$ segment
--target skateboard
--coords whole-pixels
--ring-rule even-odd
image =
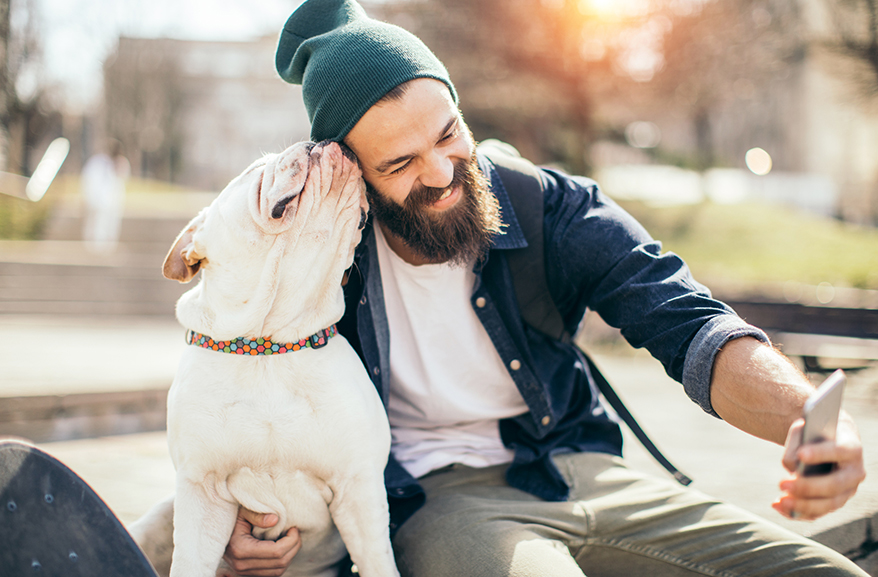
[[[157,577],[154,569],[122,524],[90,486],[57,459],[28,444],[12,440],[0,440],[0,575],[11,577],[30,575],[60,576]]]

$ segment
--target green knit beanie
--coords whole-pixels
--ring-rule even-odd
[[[306,0],[290,17],[282,30],[276,55],[276,68],[282,78],[289,83],[302,85],[303,99],[311,121],[311,137],[312,141],[333,140],[340,143],[368,109],[396,86],[415,78],[433,78],[446,83],[456,104],[457,95],[444,66],[418,38],[399,27],[369,18],[356,0]]]

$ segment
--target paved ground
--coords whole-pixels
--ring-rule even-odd
[[[852,374],[845,398],[845,408],[856,417],[865,445],[869,477],[853,500],[845,508],[813,523],[784,520],[769,507],[784,473],[780,464],[781,448],[753,438],[705,414],[686,398],[681,386],[667,377],[659,364],[646,355],[618,349],[602,351],[595,359],[656,443],[681,470],[695,479],[694,487],[807,535],[823,534],[862,518],[877,526],[878,502],[878,367]],[[113,319],[0,316],[0,407],[4,397],[143,389],[169,386],[183,346],[183,331],[173,319]],[[152,504],[173,491],[173,472],[163,431],[40,444],[87,480],[125,523],[136,518]],[[627,435],[626,455],[633,466],[664,474],[632,437]],[[48,350],[39,343],[53,343]]]
[[[86,393],[151,389],[169,386],[184,348],[185,331],[173,318],[123,317],[81,317],[0,315],[0,368],[0,397]]]

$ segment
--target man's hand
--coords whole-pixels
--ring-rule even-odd
[[[787,518],[813,520],[843,506],[855,493],[859,485],[865,478],[861,440],[852,420],[843,410],[840,414],[836,441],[800,445],[804,421],[800,419],[793,423],[787,435],[783,460],[784,467],[794,474],[780,483],[781,495],[771,506]],[[798,461],[806,464],[837,463],[837,468],[830,474],[806,477],[795,473]]]
[[[252,526],[267,528],[274,526],[279,520],[276,514],[259,514],[240,507],[236,523],[223,557],[238,575],[253,577],[278,577],[284,572],[302,545],[300,535],[296,528],[291,528],[286,534],[276,541],[260,540],[251,535]]]

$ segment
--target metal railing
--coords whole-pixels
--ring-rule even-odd
[[[60,137],[53,140],[48,147],[32,176],[28,177],[7,172],[0,172],[0,194],[11,196],[28,200],[32,202],[37,202],[42,199],[58,172],[69,153],[70,143],[66,138]]]

